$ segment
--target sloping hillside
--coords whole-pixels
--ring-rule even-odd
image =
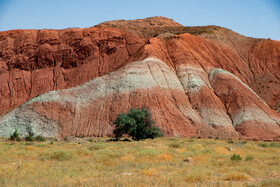
[[[201,27],[184,27],[170,19],[161,17],[155,17],[139,20],[105,22],[95,27],[84,29],[46,30],[20,30],[0,32],[0,82],[1,88],[0,109],[3,114],[15,108],[12,112],[0,118],[0,136],[7,136],[17,128],[24,134],[31,128],[38,134],[49,136],[92,135],[96,136],[111,135],[113,128],[112,122],[118,113],[127,111],[131,107],[149,107],[158,126],[169,136],[179,136],[228,137],[235,138],[276,140],[280,139],[280,115],[271,108],[279,112],[280,104],[280,42],[269,40],[248,38],[227,29],[215,26]],[[47,93],[53,90],[60,90]]]

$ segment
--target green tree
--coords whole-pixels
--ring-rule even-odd
[[[163,136],[163,134],[159,128],[155,126],[153,126],[154,122],[152,119],[149,109],[143,108],[139,109],[131,108],[129,112],[126,114],[124,113],[118,114],[118,116],[114,122],[116,126],[115,130],[113,132],[115,136],[115,138],[119,140],[124,134],[131,136],[133,140],[137,140],[137,141],[142,139],[153,138],[151,139],[158,137]]]

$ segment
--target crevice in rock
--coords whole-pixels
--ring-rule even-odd
[[[12,107],[12,97],[11,84],[11,73],[13,73],[9,71],[8,74],[9,74],[9,78],[7,84],[8,84],[9,94],[10,100],[9,98],[10,107]]]

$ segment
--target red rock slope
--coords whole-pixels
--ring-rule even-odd
[[[115,29],[106,29],[91,28],[87,29],[46,30],[19,30],[0,32],[0,113],[3,113],[22,104],[37,95],[52,90],[63,89],[75,86],[85,82],[91,79],[115,70],[127,62],[128,58],[144,45],[144,41],[139,36],[135,35]]]
[[[279,65],[280,47],[279,42],[275,41],[254,39],[244,37],[226,29],[215,27],[201,27],[193,29],[171,24],[172,20],[160,17],[151,19],[154,26],[150,25],[150,21],[138,20],[134,21],[132,30],[122,21],[120,29],[114,28],[101,28],[54,30],[26,31],[9,31],[0,33],[1,110],[6,111],[27,101],[38,94],[53,90],[69,88],[69,89],[51,92],[38,96],[0,119],[0,135],[7,136],[17,128],[23,133],[32,128],[35,133],[47,136],[93,135],[97,136],[110,135],[113,129],[112,122],[118,113],[127,111],[132,107],[149,107],[158,126],[169,136],[187,136],[220,137],[280,140],[280,116],[268,106],[279,109]],[[142,34],[148,27],[153,28],[148,31],[157,32],[157,37],[149,38],[152,33]],[[134,31],[140,21],[138,33]],[[182,33],[189,32],[198,36]],[[113,27],[118,27],[115,21]]]

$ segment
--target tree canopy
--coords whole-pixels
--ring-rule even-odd
[[[116,126],[115,130],[113,132],[116,139],[120,139],[124,134],[131,136],[133,140],[140,140],[150,138],[154,138],[158,137],[163,136],[162,132],[158,127],[154,126],[154,122],[152,118],[151,114],[149,110],[150,109],[144,108],[139,109],[131,108],[129,112],[127,114],[125,113],[118,114],[118,115],[114,123]]]

